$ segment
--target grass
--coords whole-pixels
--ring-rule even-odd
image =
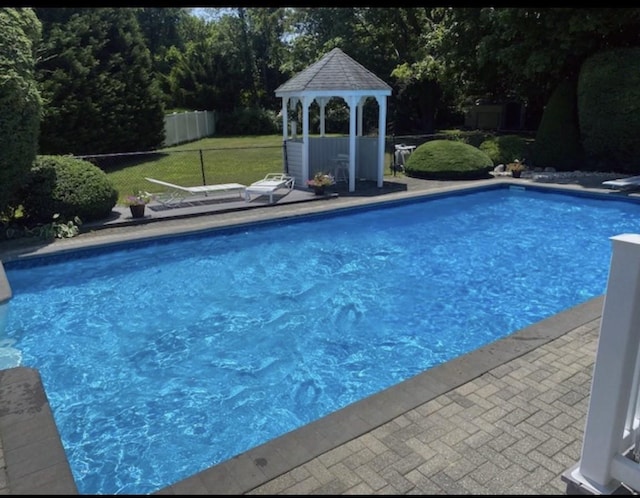
[[[119,192],[119,204],[128,195],[137,190],[158,191],[162,188],[143,179],[149,177],[184,186],[192,186],[204,184],[235,183],[249,184],[264,177],[267,173],[283,171],[283,158],[282,137],[278,135],[262,136],[214,137],[200,140],[159,150],[155,153],[131,156],[119,159],[118,164],[105,164],[103,168]]]
[[[248,185],[264,177],[267,173],[283,171],[283,144],[281,135],[261,135],[256,136],[212,137],[159,150],[155,152],[136,155],[120,156],[111,161],[107,161],[101,166],[112,181],[119,193],[118,203],[122,204],[125,197],[138,190],[143,190],[158,194],[163,188],[152,184],[143,178],[150,177],[183,186],[194,186],[203,184],[238,183]],[[389,165],[391,156],[387,154],[385,165]]]

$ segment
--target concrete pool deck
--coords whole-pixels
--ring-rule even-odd
[[[426,372],[165,488],[154,494],[565,494],[567,487],[560,476],[579,461],[603,301],[600,296]],[[234,201],[205,206],[192,206],[172,212],[181,218],[159,217],[132,224],[124,211],[118,215],[122,226],[114,221],[76,237],[47,244],[8,244],[0,248],[0,260],[5,261],[154,237],[209,230],[227,226],[357,207],[367,204],[504,182],[517,185],[534,184],[533,180],[500,178],[471,182],[438,182],[386,177],[387,189],[369,194],[314,198],[305,191],[293,192],[264,209],[243,209],[230,206]],[[37,371],[23,367],[0,371],[0,494],[78,494]],[[600,191],[608,194],[625,195],[599,188],[600,178],[592,186],[580,181],[545,186],[574,190]]]

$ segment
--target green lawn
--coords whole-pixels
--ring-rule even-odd
[[[118,157],[112,161],[108,159],[102,166],[108,176],[114,183],[119,193],[119,204],[128,195],[138,190],[146,190],[154,193],[162,191],[162,187],[146,181],[145,176],[184,186],[194,186],[203,184],[238,183],[248,185],[264,177],[267,173],[283,171],[283,144],[281,135],[257,136],[213,137],[159,150],[152,154]],[[384,165],[390,164],[390,158],[388,154]]]

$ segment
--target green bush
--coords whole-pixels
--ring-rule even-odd
[[[25,218],[31,223],[50,223],[57,213],[63,223],[77,218],[84,222],[107,218],[118,200],[118,193],[112,182],[101,169],[87,161],[67,156],[44,156],[37,156],[27,176],[21,195]]]
[[[242,136],[245,135],[266,135],[275,134],[281,131],[281,125],[278,127],[279,120],[274,112],[262,109],[254,108],[239,108],[230,113],[220,113],[216,120],[216,134],[225,136],[234,135]]]
[[[585,61],[581,67],[578,81],[577,92],[578,119],[582,143],[585,153],[585,161],[588,169],[603,171],[616,171],[640,175],[640,100],[640,46],[608,50],[597,53]]]
[[[479,145],[479,149],[486,153],[490,157],[494,164],[506,164],[511,163],[516,159],[521,161],[528,157],[528,140],[523,137],[516,135],[502,135],[489,138],[484,141]]]
[[[451,140],[434,140],[420,145],[409,157],[405,166],[405,174],[412,177],[428,179],[447,180],[479,179],[490,177],[489,173],[494,165],[490,157],[480,149],[459,141]]]
[[[581,143],[577,114],[576,81],[566,80],[559,84],[546,105],[537,131],[533,153],[533,165],[541,168],[552,167],[559,171],[571,171],[583,167],[584,155]]]

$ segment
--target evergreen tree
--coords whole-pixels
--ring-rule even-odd
[[[34,49],[40,39],[41,25],[31,8],[1,8],[0,13],[0,200],[0,212],[6,212],[13,202],[13,198],[36,157],[41,103],[34,76]]]
[[[37,76],[46,105],[41,130],[40,148],[42,154],[71,154],[79,155],[150,150],[162,145],[164,137],[164,113],[161,93],[153,76],[152,63],[133,8],[83,8],[79,9],[37,9],[44,26],[43,49],[37,68]]]

